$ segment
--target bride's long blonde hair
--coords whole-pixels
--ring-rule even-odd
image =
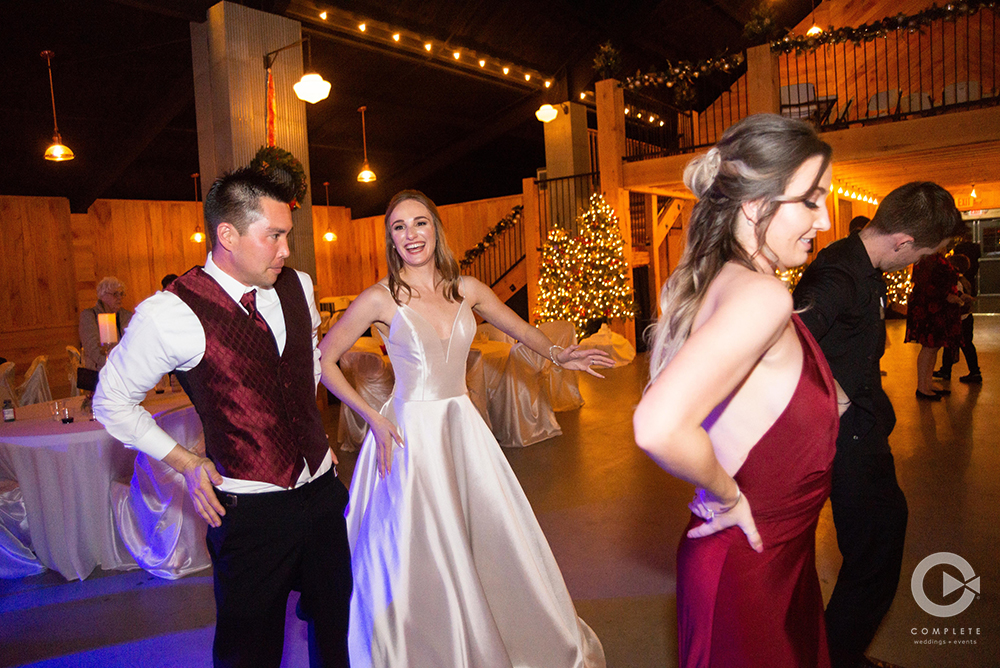
[[[742,204],[761,202],[755,228],[758,252],[769,258],[773,254],[764,241],[768,227],[781,204],[791,201],[783,197],[787,185],[800,166],[808,159],[818,155],[823,157],[823,162],[809,191],[794,201],[800,201],[812,196],[831,159],[832,150],[807,123],[771,114],[758,114],[744,119],[729,128],[715,147],[690,162],[684,172],[684,183],[698,199],[688,223],[685,250],[678,266],[664,286],[660,297],[661,317],[647,333],[650,352],[650,384],[654,381],[688,338],[696,314],[710,285],[726,263],[733,261],[756,271],[753,257],[736,238],[736,229]]]

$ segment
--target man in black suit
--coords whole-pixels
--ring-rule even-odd
[[[899,187],[884,198],[872,220],[862,230],[824,248],[805,271],[794,292],[795,309],[804,309],[799,316],[819,343],[850,404],[841,418],[833,471],[832,508],[843,564],[825,615],[833,668],[853,668],[870,665],[864,654],[891,605],[899,581],[908,511],[905,498],[898,484],[888,438],[896,422],[893,407],[882,388],[879,361],[885,350],[886,286],[881,273],[899,270],[945,247],[965,226],[950,194],[938,185],[928,182],[915,182]]]

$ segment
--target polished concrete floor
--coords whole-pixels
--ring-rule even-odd
[[[917,402],[914,396],[916,345],[903,343],[902,322],[889,322],[890,346],[883,361],[886,388],[896,408],[898,423],[892,441],[901,485],[909,499],[910,515],[903,572],[896,600],[871,648],[870,655],[908,668],[1000,666],[1000,345],[1000,317],[977,317],[976,338],[985,380],[981,386],[949,382],[953,394],[940,403]],[[581,410],[559,415],[564,435],[522,450],[505,451],[547,534],[580,614],[601,637],[611,668],[676,666],[675,594],[675,548],[688,516],[686,506],[692,490],[660,470],[633,444],[630,415],[641,394],[645,371],[642,357],[635,364],[610,371],[605,381],[585,379],[581,386],[588,404]],[[135,570],[128,573],[97,572],[85,581],[68,583],[51,571],[29,579],[0,581],[0,666],[209,666],[214,614],[210,576],[200,575],[169,583]],[[966,610],[950,618],[937,618],[919,609],[911,589],[911,575],[924,557],[947,551],[966,559],[979,578],[979,591]],[[818,536],[818,567],[824,594],[828,596],[836,579],[839,557],[828,506],[821,519]],[[302,624],[289,615],[285,666],[306,666]],[[942,597],[944,575],[938,566],[925,577],[927,597],[945,605],[963,596],[964,587]],[[341,477],[349,482],[354,459],[342,455]],[[955,367],[955,378],[965,373],[964,361]],[[949,644],[924,644],[925,639]]]

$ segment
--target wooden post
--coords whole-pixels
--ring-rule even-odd
[[[747,84],[748,110],[750,114],[763,113],[778,113],[780,109],[779,87],[780,83],[778,58],[777,54],[773,53],[767,43],[747,50],[747,71],[746,78]]]
[[[536,311],[538,306],[538,299],[540,272],[540,249],[542,245],[537,185],[534,178],[525,178],[522,182],[522,223],[524,231],[525,256],[529,322],[534,324]]]
[[[224,172],[247,165],[266,141],[265,122],[266,72],[264,65],[264,54],[302,39],[301,24],[297,21],[229,2],[219,2],[208,9],[205,23],[190,23],[199,152],[199,168],[204,192]],[[275,78],[277,114],[277,145],[293,154],[302,164],[308,181],[310,172],[305,103],[295,96],[291,86],[301,78],[303,71],[301,46],[280,54],[271,67]],[[291,255],[287,264],[310,274],[316,281],[316,264],[310,191],[292,214],[294,226],[289,236]]]
[[[623,170],[626,142],[624,104],[623,92],[618,81],[611,79],[597,82],[596,88],[599,166],[602,192],[607,203],[614,208],[619,220],[619,224],[624,243],[625,258],[631,268],[632,262],[632,241],[628,191],[624,189]],[[611,328],[624,335],[631,344],[635,344],[635,326],[633,322],[615,320],[611,324]],[[632,276],[629,272],[628,279],[630,287],[634,289]]]

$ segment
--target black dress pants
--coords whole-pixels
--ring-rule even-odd
[[[291,590],[301,591],[299,613],[309,623],[310,653],[324,668],[348,667],[347,634],[352,577],[344,511],[348,501],[348,492],[332,471],[296,489],[271,493],[234,495],[216,492],[226,509],[220,528],[209,527],[207,541],[213,564],[217,618],[212,657],[216,668],[278,668],[282,657],[287,600]]]
[[[908,511],[905,497],[897,482],[892,454],[884,437],[881,443],[852,443],[853,447],[839,447],[834,463],[833,489],[831,499],[838,544],[844,560],[825,613],[832,668],[857,668],[892,602],[899,582]]]

